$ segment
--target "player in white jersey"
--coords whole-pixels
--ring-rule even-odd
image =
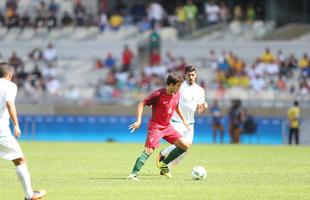
[[[32,200],[41,199],[47,192],[43,190],[33,191],[31,185],[31,180],[27,165],[22,151],[16,139],[12,135],[9,126],[9,121],[11,117],[14,128],[14,136],[18,138],[21,134],[19,126],[15,104],[15,99],[17,91],[17,87],[15,83],[11,82],[14,70],[9,64],[5,62],[1,62],[0,65],[0,157],[4,159],[9,160],[13,162],[16,168],[16,173],[18,178],[22,185],[25,195],[25,200]]]
[[[205,93],[203,89],[196,83],[196,77],[197,75],[195,67],[191,65],[185,66],[185,80],[181,86],[180,91],[180,100],[179,105],[186,120],[190,126],[190,131],[182,126],[182,121],[175,112],[173,116],[171,122],[174,128],[186,138],[190,144],[192,144],[194,133],[194,125],[195,121],[194,117],[197,110],[198,113],[202,113],[208,108],[208,104],[205,101]],[[160,152],[157,158],[157,163],[164,159],[175,147],[173,144]],[[170,167],[174,166],[179,163],[184,156],[185,156],[186,152],[171,162],[167,165]]]

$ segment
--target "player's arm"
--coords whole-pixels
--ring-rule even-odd
[[[208,107],[208,103],[207,102],[203,102],[205,103],[199,104],[197,106],[197,112],[200,114],[204,113]]]
[[[205,100],[205,92],[203,89],[200,94],[199,92],[200,95],[198,103],[196,110],[199,114],[201,114],[205,112],[208,107],[208,104]]]
[[[10,101],[7,101],[6,104],[9,114],[14,126],[14,136],[16,137],[20,137],[21,133],[18,120],[17,114],[16,107],[14,103]]]
[[[129,125],[129,129],[131,130],[131,134],[133,132],[140,127],[142,119],[143,112],[144,108],[144,101],[142,101],[137,105],[136,116],[136,122],[133,122],[135,123]]]
[[[190,129],[189,124],[188,123],[185,119],[183,114],[179,106],[179,104],[178,104],[175,111],[176,111],[176,112],[179,116],[183,123],[186,127],[189,131]]]

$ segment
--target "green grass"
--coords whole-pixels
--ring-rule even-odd
[[[49,191],[45,199],[52,200],[91,200],[95,199],[106,200],[167,200],[180,200],[185,199],[196,200],[215,199],[226,200],[259,199],[263,200],[270,199],[290,199],[295,200],[310,199],[310,147],[267,146],[201,145],[193,145],[190,152],[180,165],[173,169],[174,179],[169,179],[159,176],[155,164],[155,160],[158,150],[150,158],[140,173],[140,180],[136,182],[126,180],[136,158],[143,148],[143,144],[93,143],[45,143],[25,142],[21,144],[27,158],[32,177],[34,188],[43,188]],[[15,174],[15,169],[11,162],[0,160],[0,200],[15,200],[22,199],[23,193]],[[205,181],[192,181],[190,175],[191,168],[195,165],[202,165],[207,169],[208,175]]]

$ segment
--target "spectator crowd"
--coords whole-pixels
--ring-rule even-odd
[[[158,27],[165,26],[175,26],[179,31],[179,35],[189,34],[199,27],[216,24],[222,22],[228,22],[232,20],[236,20],[251,23],[254,21],[263,19],[263,13],[260,5],[248,4],[238,4],[228,6],[223,0],[215,1],[211,0],[203,3],[196,3],[192,0],[188,0],[173,6],[173,2],[157,1],[155,0],[145,4],[133,3],[128,4],[123,0],[118,0],[111,6],[107,0],[102,0],[98,1],[98,8],[95,12],[86,7],[80,0],[73,1],[71,8],[62,8],[63,3],[59,0],[45,0],[35,1],[35,5],[31,7],[20,8],[20,0],[5,0],[5,7],[0,9],[0,27],[5,26],[9,28],[15,27],[26,28],[24,27],[43,28],[50,30],[54,28],[69,26],[97,26],[102,33],[108,28],[115,31],[124,26],[132,25],[136,25],[141,33],[142,32],[149,30],[157,24]]]
[[[58,78],[57,68],[58,52],[51,42],[46,48],[42,49],[38,47],[33,48],[26,57],[26,58],[17,54],[18,53],[14,51],[7,59],[1,58],[4,60],[8,60],[9,64],[13,66],[15,70],[15,76],[12,80],[17,84],[22,95],[26,97],[36,98],[40,98],[46,95],[46,94],[54,96],[58,94],[61,84]],[[25,63],[31,66],[26,69]]]
[[[208,72],[212,71],[212,75],[208,74],[199,74],[199,84],[207,91],[215,91],[216,98],[224,98],[227,91],[236,88],[242,88],[247,91],[262,92],[270,91],[274,92],[287,94],[292,96],[307,97],[310,93],[310,60],[308,54],[304,53],[301,57],[297,57],[293,54],[286,54],[280,50],[275,55],[268,47],[259,57],[251,62],[245,62],[242,58],[231,51],[225,50],[218,54],[214,50],[210,50],[204,61],[197,69],[208,69]],[[185,66],[189,64],[188,59],[184,56],[177,56],[171,51],[161,53],[160,48],[150,48],[149,62],[145,65],[138,68],[138,57],[128,45],[125,45],[120,56],[114,55],[113,52],[107,52],[106,57],[95,60],[93,70],[104,70],[107,72],[105,77],[100,77],[97,83],[94,87],[94,97],[101,99],[109,100],[117,98],[121,98],[129,94],[142,94],[163,86],[166,74],[170,72],[182,72]],[[16,52],[12,52],[8,58],[1,58],[1,60],[6,60],[15,68],[16,74],[15,81],[26,97],[34,97],[39,98],[46,95],[51,96],[65,97],[67,96],[59,91],[64,88],[61,81],[63,75],[58,73],[58,62],[59,58],[58,51],[51,42],[45,48],[39,47],[35,47],[26,55],[20,55]],[[27,63],[27,71],[24,63]],[[80,96],[76,94],[72,96]],[[206,77],[211,77],[211,80]]]
[[[308,54],[304,53],[302,57],[298,59],[294,54],[286,55],[280,50],[275,54],[271,52],[269,48],[266,48],[264,52],[252,63],[247,63],[231,51],[224,51],[219,55],[217,56],[214,50],[211,50],[207,58],[207,66],[214,69],[215,72],[214,87],[218,89],[220,97],[225,93],[225,89],[238,87],[258,91],[272,91],[287,92],[293,95],[308,96],[310,91],[310,62]]]

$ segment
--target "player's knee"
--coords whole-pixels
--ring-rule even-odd
[[[11,161],[13,162],[15,166],[18,166],[22,164],[26,163],[26,162],[25,158],[18,158],[14,160]]]
[[[151,155],[153,153],[154,149],[150,148],[145,148],[145,153],[148,153],[146,154]]]
[[[185,141],[182,141],[181,146],[182,149],[186,151],[188,150],[190,146],[189,142]]]
[[[188,151],[187,150],[189,149],[190,145],[190,143],[186,142],[184,144],[184,150]]]

